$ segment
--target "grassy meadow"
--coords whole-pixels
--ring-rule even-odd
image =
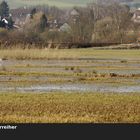
[[[41,5],[45,5],[56,6],[61,8],[66,7],[72,7],[76,5],[77,6],[84,6],[92,0],[81,0],[77,1],[73,0],[18,0],[10,1],[12,0],[7,0],[7,1],[11,8],[16,8],[24,6],[32,6]],[[1,1],[3,0],[0,0]]]
[[[129,123],[131,122],[136,123],[140,123],[140,95],[136,94],[110,94],[88,93],[80,94],[82,93],[55,93],[33,94],[29,93],[27,94],[10,93],[6,94],[0,94],[0,122],[3,123],[59,123],[113,123]]]
[[[7,0],[7,1],[11,8],[16,8],[24,6],[30,6],[41,5],[45,5],[43,4],[54,6],[54,5],[61,8],[65,7],[64,8],[68,7],[79,6],[86,6],[87,3],[92,2],[96,2],[96,0],[75,0],[77,1],[73,0],[13,0],[15,1],[11,0]],[[133,0],[133,2],[127,3],[125,4],[132,5],[132,6],[138,4],[139,2],[139,0]],[[0,0],[1,1],[3,0]]]
[[[8,49],[0,50],[0,58],[5,59],[15,59],[19,60],[30,59],[72,59],[87,58],[104,59],[129,59],[127,60],[136,59],[140,59],[140,50],[98,50],[91,48],[87,48],[89,49],[23,49]]]

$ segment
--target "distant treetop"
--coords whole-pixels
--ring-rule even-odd
[[[2,1],[0,5],[0,16],[3,17],[9,17],[9,7],[7,3],[8,2]]]

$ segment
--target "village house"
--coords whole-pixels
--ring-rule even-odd
[[[79,12],[75,9],[72,9],[70,13],[70,19],[74,22],[72,23],[76,23],[78,20],[80,16]]]
[[[78,11],[76,9],[72,9],[72,11],[70,13],[71,17],[74,18],[79,18],[79,14],[80,15]]]
[[[48,19],[47,24],[48,29],[49,27],[49,31],[53,31],[66,32],[71,32],[71,27],[69,23],[74,23],[74,24],[78,22],[79,20],[80,15],[77,9],[73,8],[75,9],[68,10],[68,14],[67,11],[63,16],[59,17],[55,18],[57,17],[53,18],[47,17]],[[12,16],[13,22],[14,20],[14,26],[13,24],[14,29],[21,30],[21,32],[23,28],[26,23],[30,20],[31,16],[31,10],[30,8],[22,7],[24,8],[13,9],[10,11]],[[2,19],[1,19],[3,23],[4,21],[5,27],[8,23],[9,22],[5,19]]]
[[[25,23],[25,21],[28,15],[31,11],[31,9],[24,7],[23,8],[13,9],[10,10],[10,11],[12,15],[12,17],[16,25],[21,26],[23,26]]]
[[[60,28],[63,24],[63,22],[61,22],[61,21],[57,19],[52,19],[54,20],[48,20],[48,27],[51,29],[56,29]]]
[[[134,23],[140,23],[140,8],[138,8],[134,13],[132,19]]]
[[[70,33],[72,30],[69,24],[68,23],[64,23],[59,29],[60,32],[65,32]]]
[[[6,17],[2,18],[1,16],[0,18],[0,27],[3,28],[8,28],[8,21]]]

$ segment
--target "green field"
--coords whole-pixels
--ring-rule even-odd
[[[43,4],[54,6],[54,5],[58,7],[72,7],[76,5],[77,6],[83,6],[87,4],[87,3],[91,1],[92,0],[6,0],[10,6],[11,8],[15,8],[25,6],[41,5],[45,5]],[[1,1],[3,0],[0,0]]]
[[[87,3],[92,2],[97,0],[6,0],[10,6],[12,8],[16,8],[24,6],[28,6],[41,5],[45,5],[43,4],[54,6],[54,5],[58,7],[66,7],[81,6],[85,6]],[[130,3],[127,4],[131,6],[136,6],[139,2],[139,0],[134,0],[134,2]],[[3,0],[0,0],[1,1]]]

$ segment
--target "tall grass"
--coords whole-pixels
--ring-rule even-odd
[[[90,58],[107,59],[131,59],[140,59],[140,50],[96,50],[92,48],[84,49],[22,49],[16,48],[18,49],[4,49],[0,50],[0,58],[7,59],[17,59],[21,60],[28,59],[71,59],[86,58]]]

